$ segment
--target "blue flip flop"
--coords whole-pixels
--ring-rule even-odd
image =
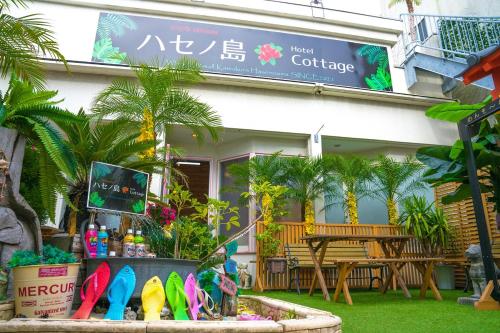
[[[124,316],[125,308],[134,291],[136,284],[136,278],[135,273],[129,265],[125,265],[116,275],[108,289],[107,296],[110,303],[110,306],[104,318],[104,319],[115,320],[123,320]]]

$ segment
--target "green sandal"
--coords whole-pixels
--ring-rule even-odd
[[[172,272],[167,280],[165,290],[167,299],[172,311],[175,320],[190,320],[187,311],[186,302],[190,303],[184,290],[184,284],[182,279],[177,272]]]

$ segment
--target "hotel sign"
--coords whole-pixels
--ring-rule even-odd
[[[169,19],[101,12],[98,24],[92,57],[92,61],[96,62],[120,64],[128,57],[134,61],[147,63],[151,61],[174,62],[182,56],[193,57],[201,63],[203,72],[293,81],[318,83],[378,90],[392,91],[391,77],[389,67],[387,49],[379,46],[349,42],[341,40],[258,29],[174,19]]]

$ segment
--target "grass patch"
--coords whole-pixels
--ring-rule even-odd
[[[319,290],[313,297],[308,296],[306,290],[299,296],[295,292],[273,291],[258,293],[246,290],[243,294],[261,295],[295,303],[314,308],[329,311],[341,317],[343,333],[360,333],[397,332],[412,333],[417,332],[448,333],[500,333],[500,311],[477,311],[472,306],[458,305],[457,298],[468,295],[459,290],[442,291],[443,301],[436,301],[429,291],[426,299],[418,299],[419,290],[411,290],[413,299],[405,299],[400,290],[390,291],[383,296],[378,291],[352,290],[351,293],[354,305],[350,306],[343,302],[337,303],[324,301]]]

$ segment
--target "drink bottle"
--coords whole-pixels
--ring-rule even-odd
[[[141,230],[137,230],[136,233],[136,235],[134,239],[135,247],[135,256],[138,257],[144,257],[146,256],[145,249],[144,238],[143,238]]]
[[[107,256],[108,242],[108,235],[106,231],[106,226],[101,226],[98,234],[97,241],[97,257],[100,258],[106,258]]]
[[[123,243],[123,247],[122,256],[125,257],[134,257],[136,252],[135,247],[133,231],[132,229],[127,229],[127,234],[124,238]]]
[[[97,243],[98,233],[96,229],[94,224],[89,224],[88,229],[85,234],[85,241],[89,254],[90,258],[95,258],[97,255]]]

